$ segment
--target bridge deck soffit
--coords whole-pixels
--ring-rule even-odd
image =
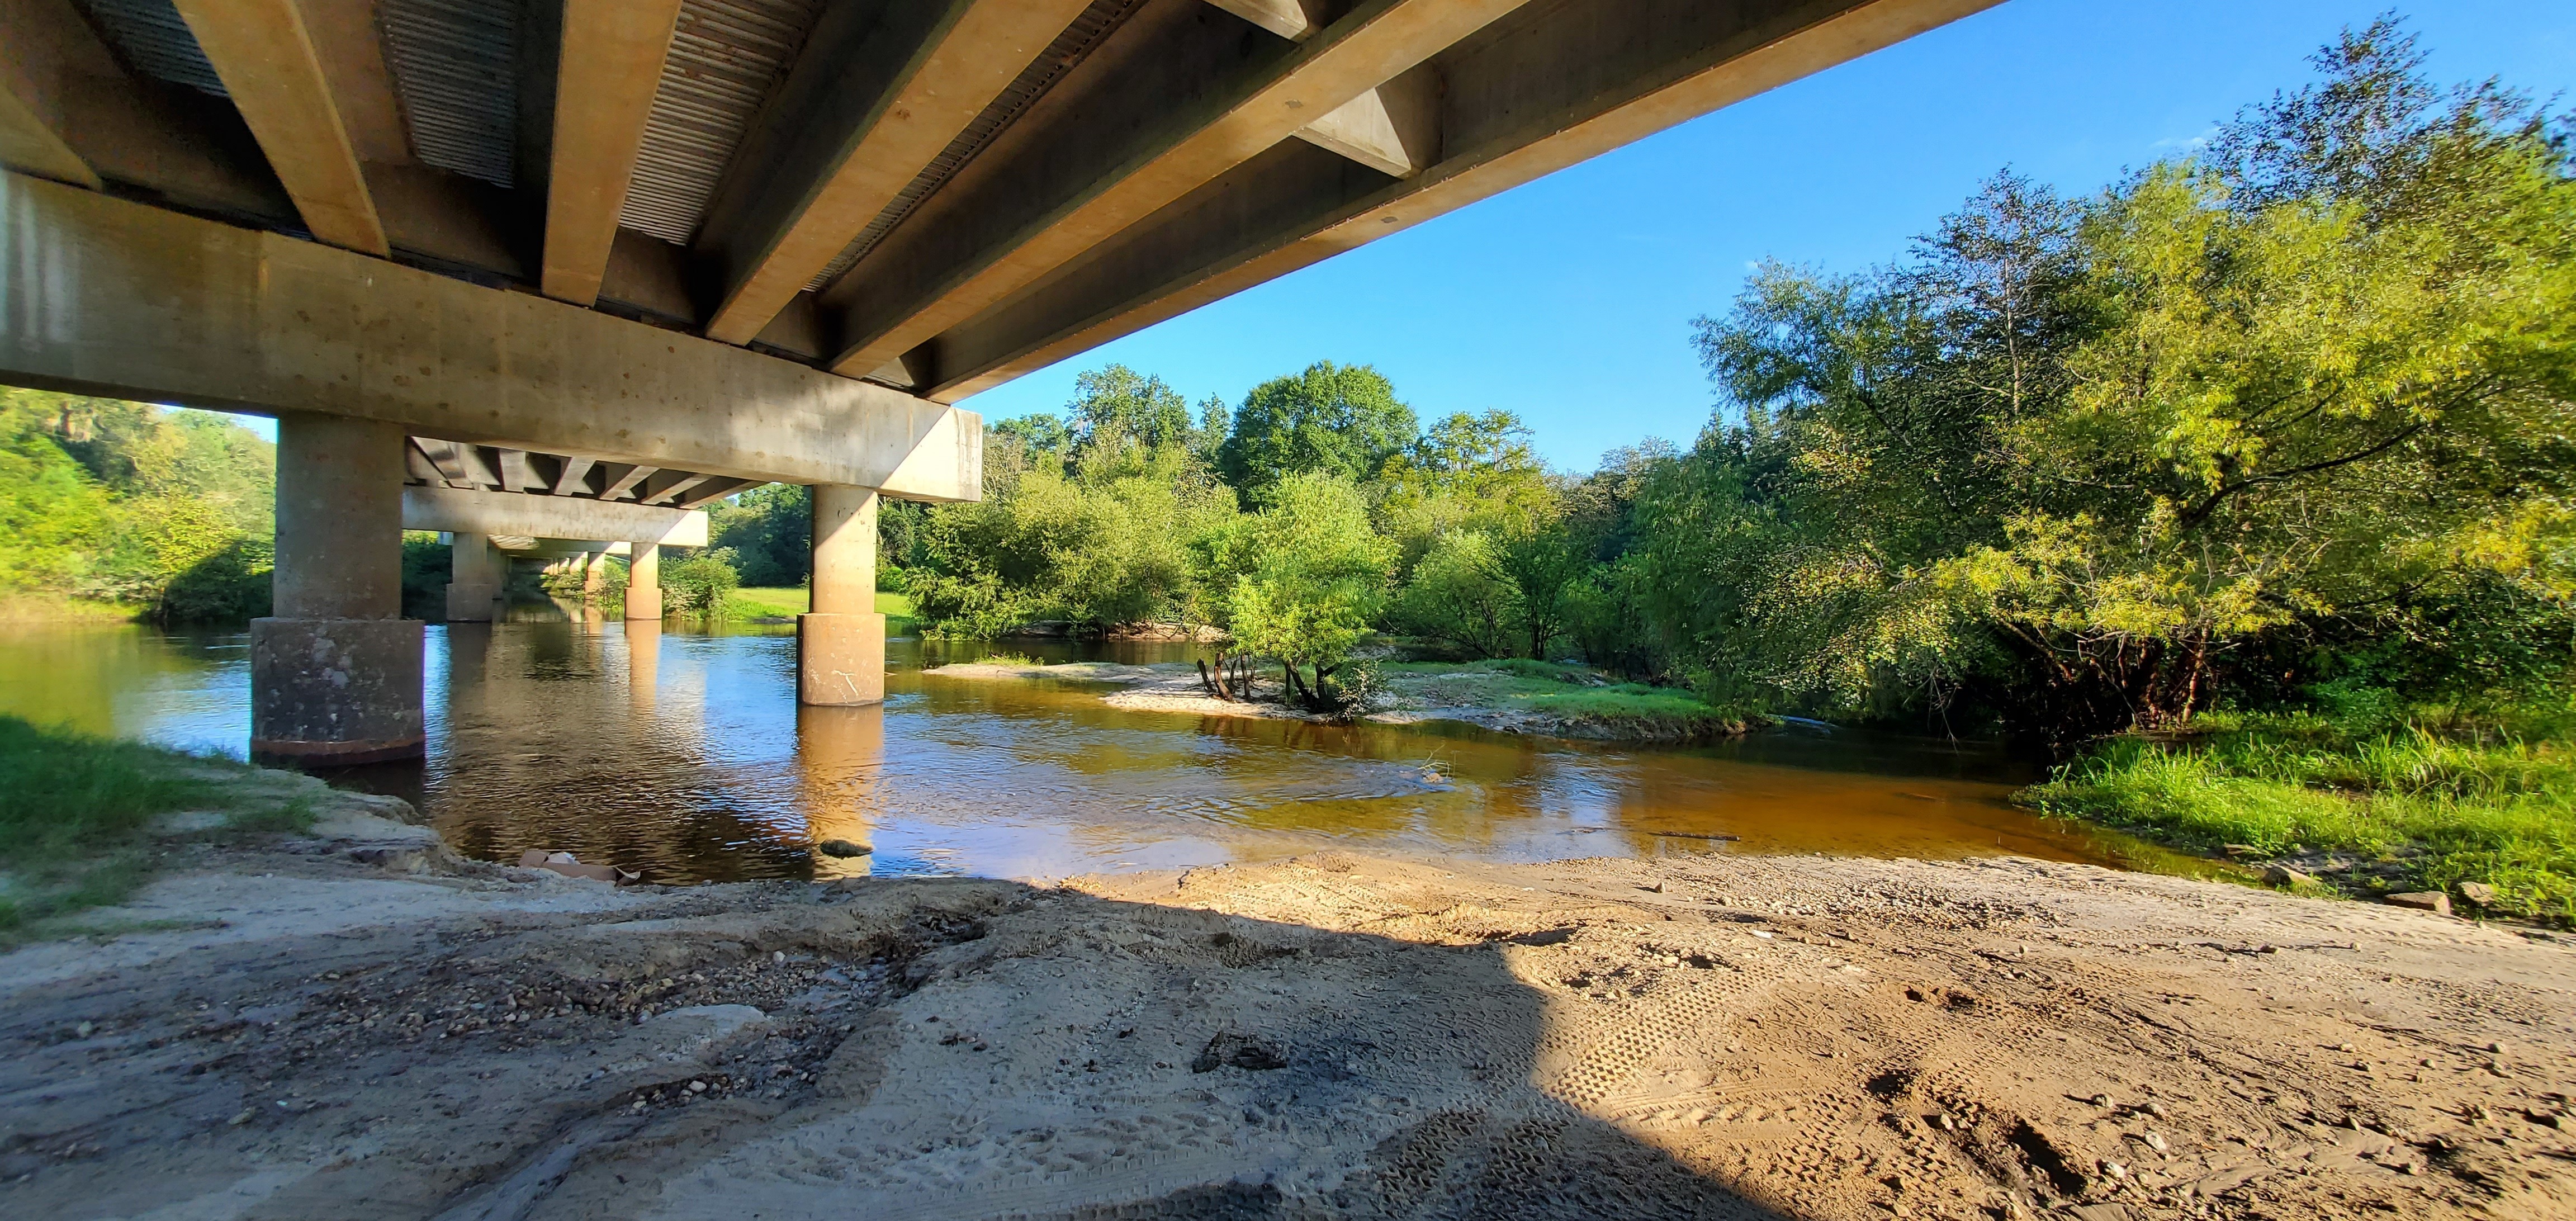
[[[302,275],[298,294],[202,293],[177,309],[332,309],[268,346],[346,347],[349,329],[409,325],[425,307],[441,344],[507,370],[547,362],[632,387],[654,345],[694,369],[687,390],[750,391],[749,402],[710,394],[692,408],[714,418],[776,411],[782,393],[822,416],[887,404],[799,380],[871,381],[943,404],[1746,97],[1988,7],[1999,0],[952,0],[862,6],[806,0],[567,0],[541,5],[458,0],[176,0],[177,21],[150,15],[150,0],[0,0],[0,164],[186,221],[271,235],[245,259]],[[611,475],[597,466],[649,458],[710,480],[856,475],[849,454],[789,464],[761,446],[796,441],[762,420],[666,449],[592,428],[486,426],[454,396],[445,409],[393,409],[425,434],[599,464],[542,470],[569,495]],[[639,365],[610,375],[597,360],[502,338],[539,293],[610,329],[545,319],[546,342],[593,344]],[[213,399],[254,389],[206,350],[166,358],[171,397]],[[935,498],[971,498],[975,463],[925,458],[909,446],[883,460]],[[169,233],[127,220],[83,234],[168,256]],[[910,441],[960,445],[956,420],[923,414]],[[9,228],[33,205],[58,224],[67,208],[13,184]],[[331,267],[277,245],[338,246],[361,266]],[[631,484],[675,500],[697,491],[654,473]],[[21,309],[94,307],[99,296],[29,301]],[[0,373],[60,381],[59,360]],[[751,366],[693,353],[701,344],[738,352]],[[399,273],[427,274],[457,287],[437,294]],[[419,376],[459,389],[454,362]],[[264,406],[354,413],[350,402]]]

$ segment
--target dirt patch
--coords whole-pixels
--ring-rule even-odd
[[[1332,853],[1278,865],[1081,879],[1062,887],[940,879],[622,889],[422,856],[417,875],[362,867],[328,843],[229,859],[155,885],[131,915],[198,924],[0,958],[0,1215],[36,1217],[1467,1217],[2150,1217],[2566,1215],[2576,1207],[2576,1139],[2567,1096],[2576,1055],[2576,957],[2565,944],[2418,913],[2053,863],[1727,857],[1454,869]]]

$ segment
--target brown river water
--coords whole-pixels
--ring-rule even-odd
[[[795,639],[786,625],[643,631],[536,606],[503,624],[427,628],[428,759],[337,774],[333,781],[412,799],[460,852],[500,861],[538,847],[640,870],[653,882],[949,873],[1047,879],[1094,871],[1258,861],[1334,845],[1374,853],[1516,861],[1715,852],[1818,853],[1948,858],[2003,853],[2156,868],[2163,855],[2121,836],[2039,820],[2005,800],[2038,771],[1987,746],[1853,731],[1788,728],[1702,748],[1635,747],[1510,736],[1455,725],[1343,726],[1116,710],[1098,702],[1099,686],[1043,680],[969,681],[924,674],[924,667],[983,655],[980,646],[891,640],[887,700],[880,708],[799,708],[794,699]],[[112,625],[0,631],[0,713],[239,757],[247,742],[247,635]],[[1011,642],[1007,648],[1053,660],[1186,658],[1188,646]],[[834,859],[811,847],[833,837],[873,846],[872,856]]]

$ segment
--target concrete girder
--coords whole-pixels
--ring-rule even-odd
[[[175,0],[178,8],[311,233],[322,242],[381,257],[391,254],[385,232],[316,47],[296,0]]]
[[[1265,29],[1293,41],[1303,41],[1321,30],[1329,19],[1323,0],[1208,0],[1214,5]]]
[[[840,338],[830,367],[852,376],[868,375],[1075,261],[1100,244],[1518,7],[1524,0],[1369,0],[1303,42],[1244,48],[1240,24],[1198,3],[1170,11],[1152,37],[1137,39],[1126,56],[1095,55],[1046,100],[1069,130],[1048,134],[1039,123],[988,173],[963,172],[824,293],[823,304],[839,314]],[[1052,137],[1063,146],[1051,153],[1035,147]],[[1157,19],[1150,9],[1130,22]]]
[[[1439,160],[1441,137],[1440,106],[1442,87],[1437,67],[1426,62],[1363,94],[1295,133],[1296,137],[1399,179],[1417,175]]]
[[[875,9],[852,5],[829,10],[785,86],[764,146],[746,151],[746,164],[777,167],[745,181],[713,207],[695,254],[717,267],[724,289],[706,335],[727,343],[749,343],[878,215],[1085,7],[1088,0],[927,0]]]
[[[542,292],[558,300],[588,307],[597,300],[681,7],[680,0],[568,0],[563,4],[561,45],[555,92],[541,280]]]
[[[76,48],[91,41],[68,6],[43,0],[18,0],[0,5],[0,43],[9,53],[0,56],[0,165],[97,190],[103,184],[99,176],[64,137],[72,93],[80,83],[70,64]]]
[[[414,165],[409,139],[376,29],[376,0],[296,0],[326,76],[339,117],[361,166],[406,167]]]
[[[262,414],[305,411],[402,423],[415,435],[763,480],[872,486],[902,498],[953,502],[980,498],[981,420],[976,414],[752,352],[524,294],[503,292],[275,234],[244,230],[15,173],[0,177],[0,380],[32,386]]]
[[[401,494],[401,529],[503,536],[640,542],[694,547],[707,545],[710,536],[707,512],[549,495],[466,490],[430,485],[405,485]]]
[[[1629,4],[1532,4],[1430,61],[1442,78],[1440,160],[1420,174],[1396,182],[1296,141],[1269,149],[1141,223],[1097,244],[1080,263],[939,334],[933,356],[914,362],[933,376],[911,383],[916,392],[947,403],[1746,98],[1989,7],[2000,0],[1768,0],[1720,6],[1693,0],[1638,0]]]

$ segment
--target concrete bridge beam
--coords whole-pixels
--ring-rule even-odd
[[[404,431],[398,424],[294,412],[280,417],[276,493],[277,523],[273,615],[251,623],[252,753],[255,759],[299,765],[335,766],[416,757],[424,751],[422,623],[401,619],[400,548]]]
[[[878,506],[877,489],[842,485],[818,485],[813,488],[810,613],[799,616],[799,700],[809,705],[860,705],[881,703],[884,696],[885,618],[874,609]]]

